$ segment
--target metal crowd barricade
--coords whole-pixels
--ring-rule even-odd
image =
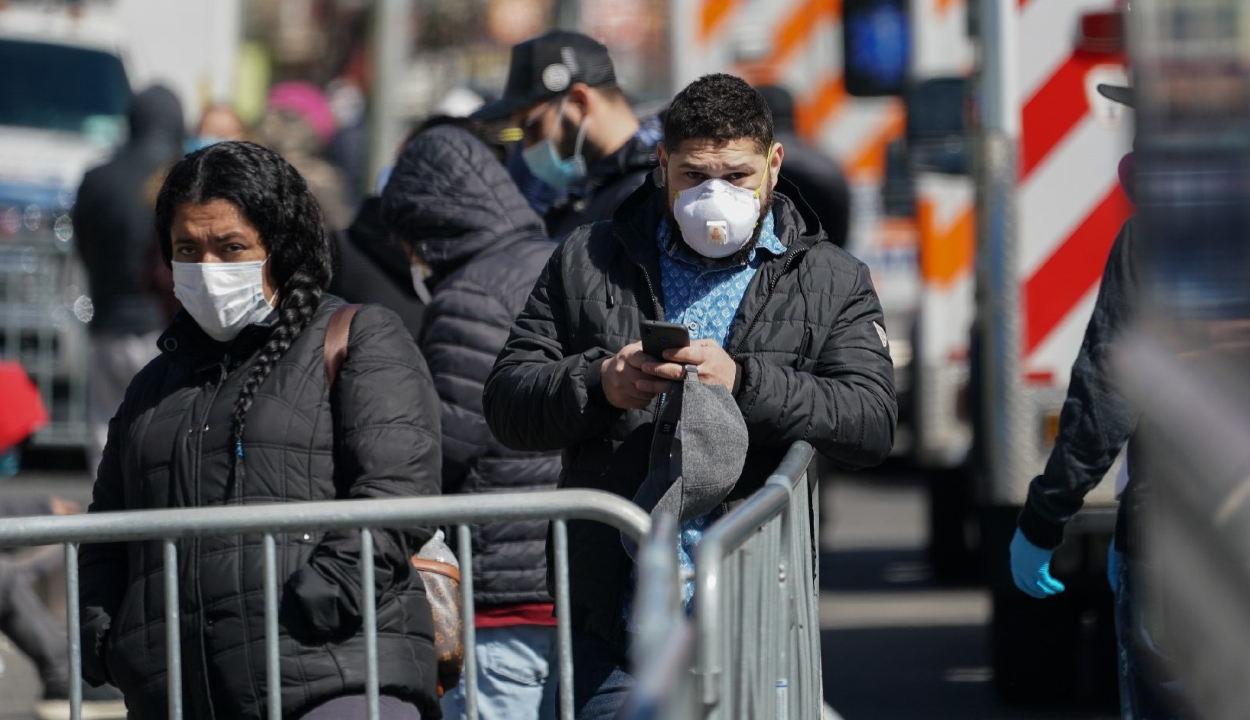
[[[823,708],[818,615],[818,581],[815,557],[814,515],[809,468],[815,452],[809,444],[801,442],[793,445],[766,485],[709,528],[696,551],[695,623],[696,627],[696,664],[703,718],[718,720],[774,717],[780,720],[819,718]]]
[[[557,638],[561,716],[565,720],[573,719],[571,634],[570,630],[567,523],[570,519],[596,521],[610,525],[641,546],[675,548],[676,537],[670,524],[662,541],[649,537],[653,527],[649,516],[628,500],[605,492],[586,490],[562,490],[532,493],[343,501],[141,511],[8,519],[0,527],[0,547],[64,544],[67,579],[67,616],[71,678],[71,719],[80,720],[82,699],[80,641],[78,545],[88,543],[162,540],[164,544],[166,647],[169,682],[169,718],[182,719],[181,664],[176,540],[185,537],[263,533],[267,708],[269,717],[282,717],[278,636],[278,587],[275,534],[299,531],[360,529],[362,542],[362,572],[368,712],[369,720],[378,719],[377,629],[373,555],[373,530],[412,527],[457,526],[463,600],[465,659],[463,674],[468,720],[477,720],[472,554],[469,525],[513,521],[552,521],[556,586]],[[675,594],[669,616],[679,615]]]
[[[637,648],[634,661],[638,682],[621,717],[630,720],[657,719],[744,720],[762,718],[805,720],[822,717],[823,702],[819,640],[817,550],[813,529],[818,523],[809,470],[815,451],[802,441],[793,445],[766,485],[709,528],[695,551],[695,591],[693,619],[649,628],[660,639]],[[661,585],[666,574],[660,573],[650,584]]]

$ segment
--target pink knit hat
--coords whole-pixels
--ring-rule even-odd
[[[336,124],[330,104],[322,91],[313,84],[305,82],[291,81],[276,84],[271,88],[268,99],[268,106],[273,109],[293,112],[307,121],[323,144],[329,142],[333,137],[336,130]]]

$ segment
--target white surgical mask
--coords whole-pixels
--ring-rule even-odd
[[[206,334],[220,342],[232,341],[246,326],[263,321],[273,310],[273,306],[264,298],[263,281],[263,269],[266,261],[227,263],[172,263],[175,296]]]
[[[761,213],[761,192],[768,179],[768,164],[759,188],[752,190],[739,187],[720,179],[710,179],[693,188],[675,193],[674,215],[686,244],[702,256],[715,259],[727,257],[742,249],[751,241]]]

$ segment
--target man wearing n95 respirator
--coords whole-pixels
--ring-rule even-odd
[[[785,149],[774,140],[771,114],[761,95],[739,78],[722,74],[703,77],[677,94],[666,117],[660,169],[620,207],[611,220],[577,229],[556,249],[517,320],[484,390],[484,412],[496,439],[517,450],[563,450],[562,486],[601,489],[634,499],[647,476],[659,398],[693,366],[699,380],[741,414],[748,437],[742,471],[712,512],[683,518],[679,556],[686,565],[706,526],[724,510],[758,490],[794,441],[807,440],[841,468],[877,465],[891,450],[897,410],[892,367],[881,308],[865,266],[830,241],[808,208],[785,197],[786,184],[777,180]],[[632,682],[626,661],[632,565],[617,531],[595,523],[569,521],[575,712],[579,720],[614,717]],[[681,323],[689,330],[691,345],[652,358],[641,350],[639,323],[644,319]]]

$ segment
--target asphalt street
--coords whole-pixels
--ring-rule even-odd
[[[915,478],[886,472],[824,479],[821,486],[828,512],[823,524],[821,570],[822,585],[821,614],[825,698],[845,720],[1112,720],[1117,714],[1109,707],[1009,708],[998,705],[991,688],[992,675],[986,659],[989,600],[986,591],[973,587],[944,587],[933,582],[923,559],[925,528],[924,492]],[[0,720],[30,720],[40,687],[31,665],[0,637]],[[91,491],[83,474],[71,472],[30,473],[0,483],[0,497],[56,494],[85,503]]]

